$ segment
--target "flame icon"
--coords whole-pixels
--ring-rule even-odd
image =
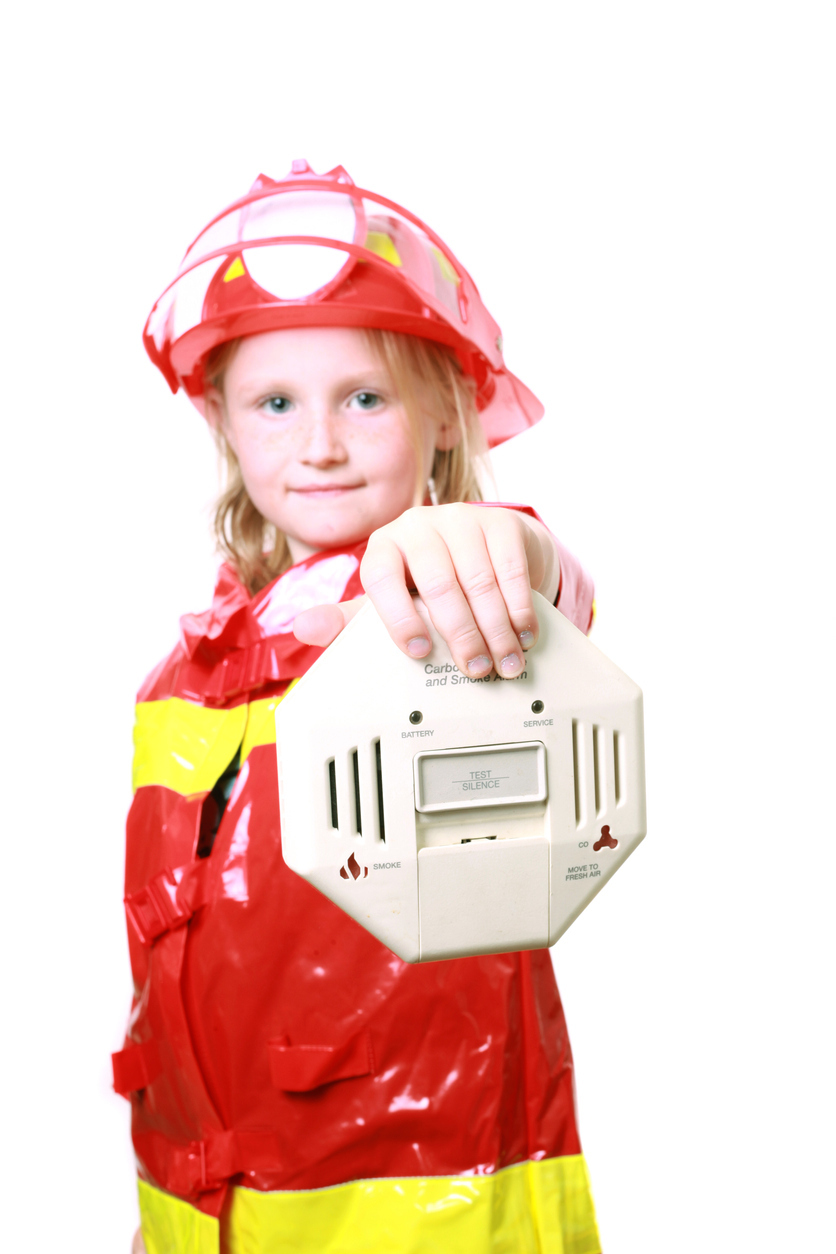
[[[353,851],[349,857],[346,864],[340,868],[340,876],[348,881],[350,875],[355,881],[361,877],[361,872],[364,879],[368,876],[368,866],[361,867],[357,861]]]

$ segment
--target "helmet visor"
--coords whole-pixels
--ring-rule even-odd
[[[353,188],[278,187],[258,190],[223,213],[201,233],[186,253],[175,279],[152,310],[147,329],[160,353],[166,341],[171,344],[217,311],[284,302],[290,304],[320,301],[344,281],[356,265],[371,265],[393,270],[415,295],[447,322],[463,332],[468,313],[457,262],[441,242],[390,203]]]

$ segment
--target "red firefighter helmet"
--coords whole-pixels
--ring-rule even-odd
[[[152,308],[143,335],[146,350],[175,393],[180,385],[202,410],[204,359],[211,348],[240,336],[297,326],[342,326],[376,328],[411,334],[450,346],[464,371],[476,380],[478,409],[489,446],[495,446],[540,420],[544,406],[503,364],[501,331],[484,306],[474,282],[444,243],[414,215],[385,198],[357,187],[341,166],[317,176],[304,161],[294,161],[290,174],[278,182],[260,174],[250,191],[212,220],[187,251],[176,276]]]

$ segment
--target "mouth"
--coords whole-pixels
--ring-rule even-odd
[[[332,500],[338,498],[365,486],[359,482],[354,484],[313,484],[288,488],[289,492],[311,499]]]

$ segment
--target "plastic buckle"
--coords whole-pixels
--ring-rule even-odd
[[[206,695],[216,701],[236,694],[242,690],[242,683],[246,666],[246,656],[247,650],[238,650],[231,653],[215,666],[206,687]]]
[[[156,939],[191,916],[192,910],[183,908],[176,898],[179,882],[173,871],[167,868],[154,877],[144,888],[127,896],[124,900],[127,915],[142,945],[149,945]]]
[[[214,700],[222,700],[259,687],[268,681],[277,681],[280,677],[280,669],[270,640],[264,640],[245,648],[231,653],[215,666],[206,685],[206,696]]]
[[[143,1164],[164,1189],[183,1198],[194,1199],[204,1193],[222,1188],[235,1176],[247,1171],[278,1172],[284,1165],[275,1133],[267,1130],[219,1130],[206,1132],[203,1139],[182,1143],[172,1143],[167,1137],[156,1132],[146,1133],[134,1131],[133,1138],[137,1152]]]

